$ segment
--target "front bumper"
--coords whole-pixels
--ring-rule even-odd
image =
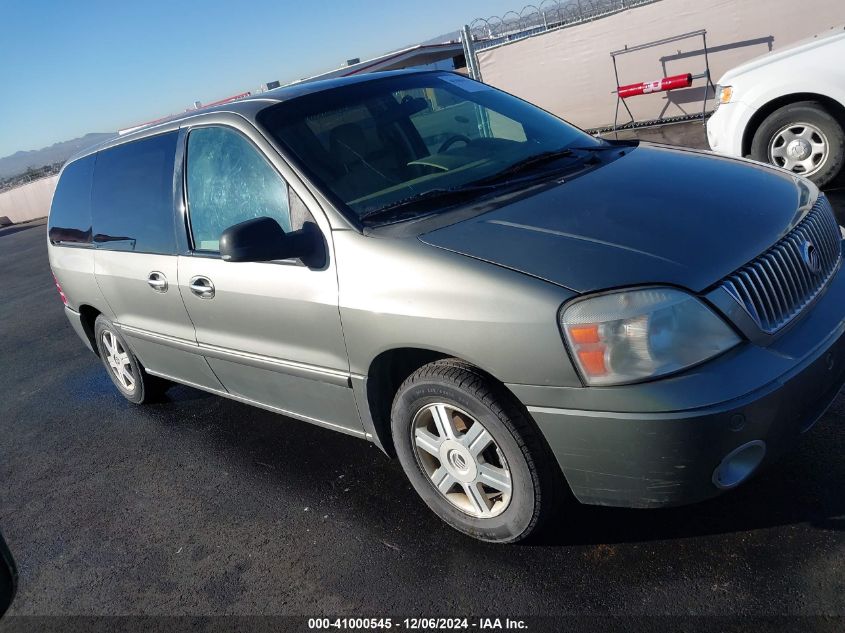
[[[727,354],[688,372],[659,381],[622,387],[567,389],[509,385],[512,391],[525,403],[555,455],[576,498],[583,503],[641,508],[680,505],[706,499],[722,492],[714,481],[714,472],[728,454],[751,442],[766,444],[762,466],[771,462],[796,443],[796,439],[808,430],[834,400],[845,381],[845,273],[841,267],[820,300],[785,333],[766,348],[747,342]],[[563,408],[571,403],[579,408]]]
[[[738,101],[720,105],[707,121],[706,128],[708,144],[713,151],[732,156],[743,157],[742,146],[743,135],[748,122],[753,114],[753,110],[742,102]]]

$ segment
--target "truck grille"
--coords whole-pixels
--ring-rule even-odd
[[[841,234],[830,204],[823,194],[819,194],[818,200],[804,218],[793,230],[767,251],[724,279],[721,285],[731,296],[743,306],[762,330],[770,334],[776,332],[790,322],[820,293],[837,269],[842,256]]]

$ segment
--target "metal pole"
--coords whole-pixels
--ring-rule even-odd
[[[613,130],[616,138],[618,141],[618,121],[620,98],[618,90],[619,86],[618,70],[615,56],[611,54],[614,69],[615,81],[617,88],[617,99],[616,103]]]
[[[472,36],[468,25],[464,25],[462,32],[462,42],[467,65],[468,74],[472,78],[482,82],[480,70],[474,48]],[[475,109],[480,133],[482,137],[487,138],[492,136],[488,114],[486,109],[476,104]]]
[[[706,37],[706,30],[702,31],[703,48],[704,50],[706,82],[704,88],[704,97],[702,107],[702,122],[706,127],[706,110],[709,90],[712,87],[714,91],[714,98],[718,100],[719,96],[715,94],[715,87],[712,82],[710,71],[709,62],[708,49]]]
[[[471,31],[469,25],[464,25],[462,32],[462,44],[467,65],[468,76],[481,82],[481,75],[476,56]]]

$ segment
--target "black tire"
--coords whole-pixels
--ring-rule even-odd
[[[95,319],[94,330],[95,340],[100,358],[108,375],[119,392],[129,401],[136,404],[142,404],[157,401],[171,385],[169,381],[149,375],[129,347],[119,331],[105,316],[100,315]],[[105,339],[107,333],[120,345],[120,350],[126,354],[129,362],[128,368],[135,385],[130,389],[120,381],[109,363],[109,352]]]
[[[769,147],[780,131],[789,126],[797,126],[802,123],[814,126],[824,134],[828,145],[828,154],[808,177],[820,187],[826,185],[838,175],[845,161],[845,133],[840,123],[820,103],[812,101],[804,101],[783,106],[766,117],[754,133],[751,148],[751,158],[758,161],[776,164],[769,155]],[[799,175],[805,175],[799,171]]]
[[[460,531],[482,541],[502,543],[516,542],[538,533],[540,527],[548,522],[561,505],[564,486],[561,473],[545,441],[523,407],[503,387],[476,368],[456,359],[445,359],[425,365],[405,380],[396,393],[391,412],[392,433],[398,458],[413,487],[429,507],[448,524]],[[489,518],[476,517],[461,510],[442,495],[426,471],[414,448],[414,421],[418,412],[434,403],[442,403],[459,408],[480,422],[498,446],[510,470],[512,488],[509,502],[499,515]]]

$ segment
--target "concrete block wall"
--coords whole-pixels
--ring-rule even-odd
[[[0,217],[8,217],[12,223],[18,223],[48,216],[52,199],[58,180],[58,174],[28,183],[19,187],[0,193]]]

